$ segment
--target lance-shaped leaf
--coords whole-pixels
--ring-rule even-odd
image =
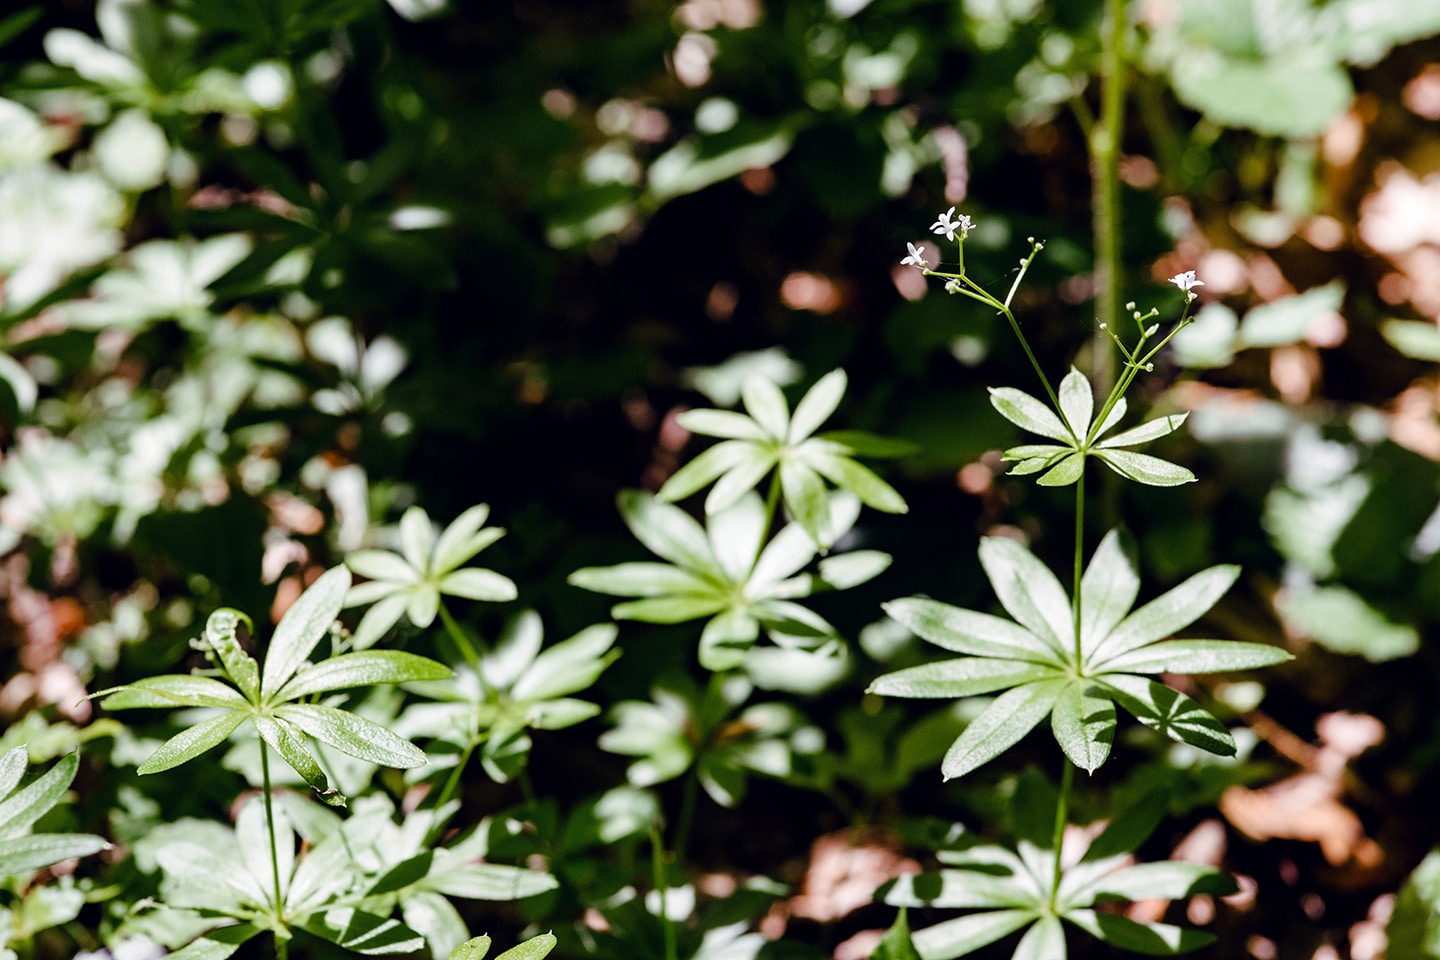
[[[915,932],[912,936],[913,943],[923,960],[949,960],[969,954],[1025,926],[1037,918],[1034,910],[997,910],[945,921]]]
[[[136,769],[139,774],[148,774],[168,770],[198,756],[223,742],[249,718],[245,713],[231,711],[201,721],[170,738]]]
[[[1160,683],[1130,674],[1112,674],[1104,677],[1103,683],[1114,691],[1115,699],[1145,725],[1171,738],[1222,756],[1232,756],[1238,751],[1234,738],[1226,727],[1189,697]]]
[[[350,572],[342,566],[328,571],[300,595],[282,617],[267,649],[261,683],[261,692],[268,699],[274,697],[306,660],[319,642],[325,637],[338,616],[350,583]]]
[[[420,766],[426,763],[426,756],[418,747],[378,724],[352,713],[318,704],[285,704],[275,709],[276,716],[290,722],[316,739],[354,757],[387,766],[405,768]]]
[[[222,608],[213,612],[207,621],[205,633],[207,643],[219,656],[226,672],[244,697],[252,703],[259,703],[259,672],[257,662],[242,650],[237,637],[238,624],[243,620],[253,630],[253,625],[245,615],[230,608]]]
[[[344,807],[347,803],[347,797],[330,787],[328,778],[304,743],[303,738],[293,731],[285,721],[262,715],[255,718],[256,727],[262,739],[279,753],[286,763],[302,777],[320,799],[330,805]]]
[[[289,701],[324,692],[361,686],[444,679],[451,675],[449,668],[433,660],[405,652],[368,650],[330,658],[303,669],[281,688],[278,699]]]
[[[1009,749],[1049,714],[1065,685],[1061,680],[1028,683],[1010,690],[999,697],[967,727],[947,751],[941,769],[945,780],[963,776]]]
[[[97,692],[94,697],[101,698],[101,705],[107,709],[201,707],[217,707],[227,709],[240,709],[248,706],[248,700],[234,689],[213,678],[193,675],[167,675],[144,678],[124,686]]]
[[[311,914],[299,925],[308,932],[336,944],[349,951],[365,955],[384,955],[412,953],[424,947],[424,938],[398,920],[381,917],[348,907],[337,907],[327,911]]]
[[[58,804],[73,780],[78,768],[78,754],[72,753],[61,758],[44,774],[21,790],[11,793],[14,784],[0,795],[0,838],[19,836],[38,819]],[[7,753],[7,760],[23,769],[27,759],[25,747],[16,747]],[[18,775],[13,782],[18,783]]]

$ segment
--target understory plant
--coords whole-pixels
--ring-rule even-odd
[[[954,739],[940,765],[945,779],[963,777],[1004,754],[1047,718],[1062,755],[1058,791],[1033,772],[1022,776],[1014,788],[1013,847],[975,841],[936,854],[946,867],[937,874],[898,880],[882,894],[890,904],[977,910],[914,933],[913,944],[925,960],[961,957],[1022,929],[1015,960],[1063,960],[1067,951],[1063,921],[1119,948],[1149,954],[1181,953],[1211,942],[1209,934],[1093,909],[1099,900],[1184,899],[1197,894],[1234,892],[1233,883],[1209,866],[1177,862],[1133,863],[1134,852],[1159,820],[1152,814],[1118,811],[1092,843],[1070,829],[1077,768],[1093,775],[1112,754],[1118,723],[1117,705],[1153,731],[1212,754],[1231,757],[1238,749],[1228,726],[1190,696],[1154,678],[1244,670],[1281,664],[1291,656],[1273,645],[1211,638],[1174,638],[1204,615],[1236,581],[1240,571],[1231,565],[1212,566],[1132,611],[1143,584],[1134,549],[1121,527],[1107,531],[1085,566],[1088,461],[1097,460],[1127,481],[1169,488],[1196,480],[1191,471],[1161,458],[1124,448],[1163,438],[1184,423],[1184,414],[1158,417],[1113,434],[1130,411],[1124,394],[1187,323],[1201,282],[1191,270],[1170,279],[1183,295],[1178,317],[1161,336],[1157,308],[1144,313],[1127,304],[1136,329],[1127,335],[1101,324],[1122,358],[1120,370],[1098,407],[1090,379],[1074,367],[1054,386],[1010,308],[1016,291],[1043,244],[1035,241],[1003,300],[966,274],[963,245],[974,223],[951,207],[930,228],[958,245],[955,266],[932,265],[913,243],[902,263],[944,280],[946,290],[1003,314],[1039,379],[1045,400],[1011,386],[990,389],[991,404],[1009,422],[1051,442],[1016,445],[1003,453],[1012,475],[1033,476],[1041,486],[1074,487],[1074,536],[1068,588],[1025,544],[1005,536],[981,540],[979,561],[1007,618],[916,596],[885,604],[889,616],[930,643],[961,656],[886,673],[870,684],[871,693],[906,698],[967,698],[999,693]]]

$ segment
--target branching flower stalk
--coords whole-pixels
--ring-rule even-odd
[[[1139,864],[1130,878],[1117,868],[1142,839],[1142,830],[1125,827],[1090,846],[1077,863],[1062,858],[1076,766],[1092,773],[1110,756],[1119,705],[1155,731],[1213,753],[1234,755],[1236,741],[1226,726],[1185,695],[1144,675],[1233,671],[1271,665],[1290,659],[1285,651],[1267,644],[1170,638],[1205,613],[1235,581],[1239,568],[1220,566],[1207,569],[1131,613],[1141,580],[1121,530],[1109,531],[1085,567],[1086,465],[1092,457],[1127,479],[1154,486],[1177,486],[1197,479],[1187,468],[1126,448],[1168,435],[1183,423],[1185,415],[1164,416],[1112,435],[1127,412],[1124,394],[1191,317],[1199,281],[1191,270],[1170,279],[1185,296],[1181,317],[1162,337],[1155,309],[1144,314],[1128,303],[1139,336],[1131,347],[1106,323],[1101,324],[1125,360],[1097,412],[1091,381],[1074,368],[1052,389],[1009,306],[1016,288],[1043,245],[1034,241],[1004,302],[991,295],[964,273],[963,244],[973,223],[950,208],[930,229],[959,243],[958,271],[934,270],[912,243],[904,263],[946,280],[945,289],[1003,312],[1046,390],[1050,405],[1013,387],[991,388],[992,405],[1010,422],[1055,442],[1016,446],[1004,452],[1013,476],[1037,474],[1040,486],[1075,486],[1074,549],[1069,590],[1023,546],[999,537],[981,541],[980,561],[1011,621],[915,596],[886,604],[889,615],[912,632],[963,657],[903,669],[874,680],[870,692],[902,697],[970,697],[1005,690],[961,732],[945,755],[941,770],[946,779],[962,776],[1003,753],[1048,716],[1064,756],[1059,789],[1034,802],[1047,788],[1029,777],[1030,807],[1053,812],[1017,828],[1018,852],[984,844],[946,860],[961,869],[943,871],[938,894],[921,895],[916,887],[900,883],[886,895],[890,903],[994,910],[920,930],[914,939],[921,956],[959,957],[1028,925],[1015,957],[1065,957],[1061,918],[1110,943],[1149,953],[1178,953],[1207,943],[1205,933],[1102,917],[1091,908],[1098,896],[1154,895],[1139,878],[1169,883],[1177,900],[1199,891],[1199,884],[1228,884],[1224,876],[1171,863]]]

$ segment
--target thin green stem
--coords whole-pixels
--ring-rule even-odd
[[[475,673],[483,687],[484,681],[480,665],[480,656],[479,652],[450,613],[442,600],[438,606],[438,611],[447,633],[456,644],[467,663]]]
[[[278,861],[278,850],[272,794],[272,784],[268,759],[268,745],[262,741],[260,745],[262,768],[262,785],[270,850],[272,873],[274,916],[277,926],[275,933],[275,947],[277,960],[286,960],[288,953],[288,940],[281,936],[280,928],[283,924],[283,896]]]
[[[698,770],[692,766],[685,779],[680,808],[672,841],[674,855],[678,863],[684,866],[688,853],[688,841],[692,830],[698,800],[699,786]]]
[[[782,488],[779,465],[778,464],[772,476],[765,503],[765,522],[759,543],[763,543],[767,540],[773,525],[778,506]]]
[[[1050,909],[1054,910],[1063,871],[1061,859],[1065,828],[1067,823],[1069,804],[1074,782],[1074,767],[1068,758],[1062,756],[1062,769],[1060,790],[1058,794],[1052,835],[1053,865],[1052,885],[1050,892]]]
[[[449,802],[457,792],[465,769],[475,749],[485,737],[472,737],[448,775],[444,784],[431,809],[437,812]],[[427,845],[435,843],[444,828],[445,822],[437,817],[427,833],[426,841]]]
[[[1083,664],[1082,653],[1083,649],[1081,632],[1082,612],[1083,549],[1084,539],[1085,503],[1085,469],[1083,464],[1076,486],[1076,499],[1073,568],[1073,588],[1072,599],[1075,661],[1077,668]]]
[[[1119,155],[1123,133],[1125,89],[1124,44],[1126,25],[1124,0],[1104,0],[1101,40],[1100,76],[1101,94],[1100,114],[1090,133],[1089,140],[1094,179],[1092,196],[1095,255],[1096,307],[1100,323],[1113,324],[1119,316],[1120,219],[1119,198]],[[1096,333],[1092,376],[1106,391],[1115,382],[1114,357],[1108,339]]]
[[[665,853],[662,841],[660,826],[658,820],[652,820],[650,827],[650,837],[652,853],[652,881],[659,899],[659,917],[663,934],[665,960],[678,960],[678,953],[675,929],[668,915],[667,904],[667,895],[668,884],[665,873]]]

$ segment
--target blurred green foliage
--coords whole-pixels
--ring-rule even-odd
[[[764,690],[745,708],[694,682],[684,627],[627,625],[574,686],[541,703],[609,706],[609,745],[632,758],[627,778],[675,802],[659,773],[702,764],[708,827],[691,840],[699,865],[743,877],[728,895],[674,881],[702,919],[682,932],[692,955],[751,955],[763,945],[747,925],[780,895],[759,879],[795,871],[820,833],[852,824],[885,823],[905,837],[922,831],[901,813],[990,822],[1014,776],[992,773],[942,792],[933,764],[982,705],[883,707],[860,693],[875,675],[920,661],[919,644],[880,619],[879,601],[914,592],[966,607],[994,607],[971,547],[998,526],[1021,531],[1041,558],[1064,557],[1069,501],[1001,478],[998,452],[1022,441],[992,410],[986,389],[1032,375],[996,317],[908,283],[897,261],[935,211],[957,204],[976,219],[966,258],[972,276],[1007,287],[1030,236],[1048,241],[1014,306],[1044,367],[1062,371],[1095,333],[1089,139],[1098,108],[1099,0],[757,0],[443,3],[443,0],[77,0],[13,9],[0,19],[0,745],[50,765],[83,743],[74,798],[37,827],[54,836],[101,835],[128,844],[163,824],[211,821],[258,781],[253,740],[203,778],[160,775],[135,783],[130,771],[174,731],[119,725],[86,692],[206,665],[186,641],[218,606],[255,613],[289,606],[310,577],[352,552],[405,548],[407,509],[456,518],[483,500],[509,533],[484,558],[564,638],[606,617],[607,601],[566,582],[576,570],[643,557],[613,506],[620,490],[658,490],[698,447],[682,425],[691,406],[733,406],[748,371],[769,370],[796,403],[826,370],[848,370],[845,426],[912,442],[916,449],[883,470],[909,516],[864,514],[843,545],[892,555],[876,581],[815,598],[813,617],[856,644],[784,704]],[[1146,596],[1217,561],[1246,573],[1212,617],[1234,638],[1287,645],[1298,662],[1269,678],[1261,700],[1230,707],[1218,685],[1186,689],[1226,723],[1262,717],[1264,760],[1301,766],[1319,716],[1364,711],[1389,735],[1337,788],[1384,851],[1381,863],[1329,863],[1304,839],[1258,846],[1231,832],[1225,867],[1258,878],[1254,905],[1221,907],[1215,956],[1238,954],[1260,936],[1285,958],[1340,941],[1439,842],[1423,798],[1434,795],[1440,733],[1430,708],[1440,672],[1440,433],[1434,283],[1438,14],[1402,0],[1199,0],[1131,4],[1123,149],[1124,296],[1146,309],[1163,296],[1164,277],[1199,267],[1207,285],[1201,312],[1143,388],[1187,426],[1158,451],[1195,468],[1202,481],[1177,491],[1114,491],[1092,537],[1124,515],[1145,558]],[[594,750],[600,720],[559,724],[515,687],[455,688],[445,706],[507,716],[507,737],[484,742],[372,693],[360,714],[448,745],[454,756],[480,751],[456,796],[505,864],[547,857],[559,885],[526,905],[446,916],[436,943],[492,922],[518,940],[593,910],[610,923],[560,953],[663,956],[663,932],[635,887],[656,796],[625,786],[627,763]],[[145,912],[171,874],[139,847],[69,875],[4,877],[7,948],[38,959],[155,937],[175,918]],[[466,643],[515,634],[507,607],[481,607],[463,589],[400,620],[401,640],[459,665]],[[1148,741],[1115,743],[1116,759],[1178,798],[1280,774],[1245,751],[1224,770]],[[1430,865],[1402,888],[1391,935],[1429,956],[1436,907]],[[802,946],[819,952],[860,927],[829,921]],[[418,631],[441,612],[457,621],[440,640]],[[802,659],[770,660],[779,677],[816,668]],[[413,884],[382,890],[427,905]]]

